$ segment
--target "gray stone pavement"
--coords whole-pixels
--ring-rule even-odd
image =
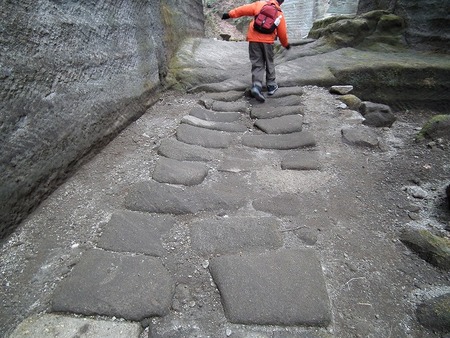
[[[184,215],[195,215],[205,213],[218,215],[188,222],[192,250],[205,259],[204,267],[209,270],[212,283],[217,285],[226,319],[232,323],[260,325],[327,326],[331,320],[331,309],[320,262],[313,250],[285,250],[281,233],[283,216],[299,215],[301,208],[297,194],[284,194],[274,197],[245,182],[239,173],[250,173],[265,166],[273,166],[273,160],[278,161],[277,170],[319,170],[320,164],[319,155],[304,149],[313,150],[317,142],[312,134],[302,131],[303,115],[299,115],[298,107],[302,104],[302,88],[280,88],[274,97],[268,98],[265,112],[269,115],[273,112],[282,111],[282,116],[259,120],[250,111],[262,111],[253,99],[234,93],[208,93],[200,102],[209,102],[211,110],[199,105],[181,120],[174,136],[161,142],[158,152],[160,156],[153,170],[150,180],[136,184],[130,188],[124,200],[123,211],[118,210],[104,226],[96,248],[85,252],[70,274],[57,287],[52,298],[52,311],[88,316],[95,315],[120,318],[133,322],[168,314],[176,299],[174,279],[162,263],[168,254],[164,247],[164,239]],[[47,327],[52,327],[71,317],[48,317]],[[206,177],[223,172],[212,182],[203,183]],[[259,148],[272,152],[269,161]],[[38,337],[41,327],[35,324],[33,331]],[[69,326],[79,327],[77,318]],[[20,337],[21,327],[13,337]],[[129,337],[137,335],[124,330]],[[227,216],[238,211],[239,216]],[[228,178],[226,172],[236,175]],[[224,101],[214,100],[223,97]]]

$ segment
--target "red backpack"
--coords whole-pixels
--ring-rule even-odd
[[[255,16],[254,23],[254,29],[259,32],[266,34],[270,34],[274,32],[278,25],[281,18],[280,12],[273,3],[268,3],[262,7],[261,11]]]

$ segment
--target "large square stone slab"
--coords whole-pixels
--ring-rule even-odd
[[[98,242],[98,246],[105,249],[121,252],[129,252],[142,253],[154,256],[160,256],[164,254],[165,250],[162,245],[162,238],[172,227],[176,221],[175,217],[170,215],[152,214],[123,210],[113,214],[109,222],[103,228],[103,232]]]
[[[113,316],[135,321],[140,321],[146,318],[165,315],[169,311],[174,291],[174,281],[169,273],[157,258],[140,255],[135,255],[116,253],[93,249],[83,254],[80,262],[76,265],[71,273],[57,288],[53,296],[52,310],[56,312],[68,312],[89,315],[98,315]]]
[[[226,255],[212,259],[210,265],[211,272],[220,292],[226,316],[232,323],[271,325],[290,325],[325,326],[329,324],[331,320],[330,304],[320,263],[313,249],[306,249],[302,250],[284,250],[261,253]]]

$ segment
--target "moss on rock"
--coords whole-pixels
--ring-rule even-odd
[[[418,134],[416,138],[417,141],[421,141],[426,139],[430,139],[445,138],[450,140],[450,115],[446,114],[441,114],[433,117],[428,121],[427,121]]]

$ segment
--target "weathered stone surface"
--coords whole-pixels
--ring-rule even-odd
[[[288,133],[299,132],[302,130],[303,122],[303,115],[289,115],[270,119],[260,119],[255,122],[255,126],[265,132],[269,134],[284,134]]]
[[[284,156],[281,162],[281,168],[287,170],[320,170],[321,166],[319,159],[319,153],[316,151],[292,151]]]
[[[127,209],[131,210],[156,213],[185,214],[195,213],[201,211],[211,211],[234,210],[246,204],[246,191],[241,185],[237,186],[233,183],[225,182],[212,188],[207,186],[178,187],[152,181],[146,182],[139,183],[131,187],[129,192],[125,199],[125,205]]]
[[[250,254],[226,255],[211,259],[210,268],[214,280],[220,291],[226,315],[229,320],[234,323],[270,325],[287,325],[326,326],[331,322],[330,306],[327,292],[320,263],[313,250],[307,249],[303,250],[283,250],[258,254]]]
[[[249,109],[248,103],[246,102],[232,102],[214,101],[211,108],[215,111],[224,112],[238,112],[247,113]]]
[[[205,148],[201,146],[193,145],[178,141],[174,138],[163,139],[158,149],[158,154],[162,155],[166,157],[181,161],[201,161],[205,162],[210,161],[221,158],[222,154],[219,150],[215,149],[211,149]]]
[[[315,146],[316,142],[312,134],[308,132],[303,131],[295,133],[278,135],[244,135],[242,139],[242,144],[246,146],[259,148],[270,149],[281,149],[279,150],[295,149],[305,147],[310,147]]]
[[[176,223],[176,219],[172,215],[149,214],[123,210],[113,214],[109,222],[103,226],[103,231],[101,236],[98,241],[97,245],[101,248],[118,252],[128,252],[141,253],[153,256],[159,256],[163,255],[165,251],[162,245],[162,238],[172,227]]]
[[[181,121],[181,123],[185,123],[191,125],[208,129],[229,132],[243,132],[247,131],[247,127],[245,125],[237,123],[220,122],[208,121],[192,116],[184,116]]]
[[[236,101],[243,97],[245,92],[241,91],[227,91],[225,92],[220,92],[206,93],[200,100],[200,101],[209,100],[218,101],[231,102]]]
[[[424,326],[430,329],[435,330],[441,331],[450,332],[450,292],[437,297],[429,299],[418,305],[416,312],[417,317],[420,323]]]
[[[292,215],[296,215],[300,214],[302,207],[301,201],[297,195],[293,194],[283,194],[278,196],[270,198],[261,198],[253,201],[252,204],[256,210],[266,212],[274,215],[283,216]]]
[[[223,122],[234,122],[240,119],[241,113],[237,112],[218,112],[210,110],[205,109],[200,107],[195,107],[197,108],[193,108],[190,112],[189,115],[208,121]]]
[[[415,252],[423,259],[432,264],[444,270],[450,270],[450,239],[443,237],[439,237],[424,229],[406,229],[401,235],[400,240]]]
[[[271,107],[267,105],[259,105],[261,106],[252,107],[250,114],[252,118],[261,119],[269,119],[288,115],[292,115],[303,114],[303,107],[297,106],[291,106]]]
[[[51,314],[43,314],[45,315],[29,317],[20,324],[9,337],[12,338],[45,338],[54,337],[63,338],[86,337],[130,338],[139,338],[142,331],[141,325],[137,323],[104,320],[85,318],[80,318]]]
[[[365,120],[363,116],[357,111],[348,109],[340,109],[339,112],[339,118],[344,120],[346,124],[361,124]]]
[[[200,184],[207,175],[209,170],[208,166],[203,163],[195,162],[180,161],[168,158],[161,157],[158,161],[153,172],[152,177],[155,181],[162,183],[179,184],[189,186]]]
[[[128,254],[116,253],[93,249],[83,254],[81,260],[74,268],[68,277],[61,282],[53,294],[52,310],[56,312],[70,312],[88,315],[98,315],[113,316],[135,321],[139,321],[145,318],[165,315],[169,310],[175,286],[172,277],[157,258],[142,255],[132,256]]]
[[[54,2],[26,0],[19,2],[2,2],[0,39],[2,43],[0,79],[2,83],[0,90],[2,106],[1,138],[2,150],[0,171],[0,238],[7,234],[40,202],[64,180],[81,157],[107,143],[131,122],[144,113],[158,98],[155,93],[160,87],[160,78],[164,78],[168,70],[168,61],[180,41],[184,40],[186,36],[203,36],[204,30],[203,4],[199,0],[169,1],[165,4],[140,1],[131,3],[106,0],[100,6],[91,1],[69,2]],[[160,15],[165,12],[165,21]],[[169,35],[173,38],[165,39]]]
[[[390,107],[386,105],[365,101],[361,103],[359,110],[365,119],[362,123],[369,126],[380,127],[391,127],[396,120],[395,116],[392,112]]]
[[[192,126],[185,124],[181,124],[177,129],[176,136],[178,140],[186,143],[191,144],[202,146],[208,148],[227,148],[232,142],[232,136],[225,132],[212,130],[208,130],[203,128]]]
[[[426,138],[434,140],[440,138],[444,138],[450,140],[450,115],[446,114],[447,115],[441,114],[433,117],[424,125],[418,136],[418,140],[422,140]]]
[[[194,249],[203,254],[215,254],[236,253],[242,251],[249,251],[265,249],[275,249],[282,246],[282,241],[280,233],[278,231],[279,223],[277,219],[272,217],[261,217],[257,218],[251,217],[230,217],[226,218],[201,220],[191,224],[191,242]]]
[[[376,1],[366,0],[360,0],[358,4],[358,13],[363,13],[374,10],[380,9],[387,10],[405,19],[406,25],[405,39],[410,46],[415,48],[435,50],[449,53],[449,38],[448,34],[441,34],[448,29],[448,13],[447,9],[440,1],[432,0],[421,1],[416,3],[406,0],[401,0],[397,1],[391,0]],[[384,24],[388,29],[390,24]]]
[[[379,140],[377,134],[372,130],[367,128],[363,128],[360,126],[356,127],[347,127],[342,129],[341,132],[343,141],[348,144],[353,145],[365,147],[369,147],[374,148],[379,146]]]
[[[386,44],[390,44],[394,46],[401,46],[403,42],[402,37],[405,27],[405,23],[402,18],[382,10],[366,13],[356,17],[346,16],[338,17],[340,16],[331,17],[316,21],[308,36],[312,38],[321,38],[326,39],[329,43],[341,46],[357,46],[363,44],[370,45],[381,41]]]
[[[335,85],[330,87],[330,93],[335,94],[344,95],[348,94],[353,90],[353,86],[351,85]]]

